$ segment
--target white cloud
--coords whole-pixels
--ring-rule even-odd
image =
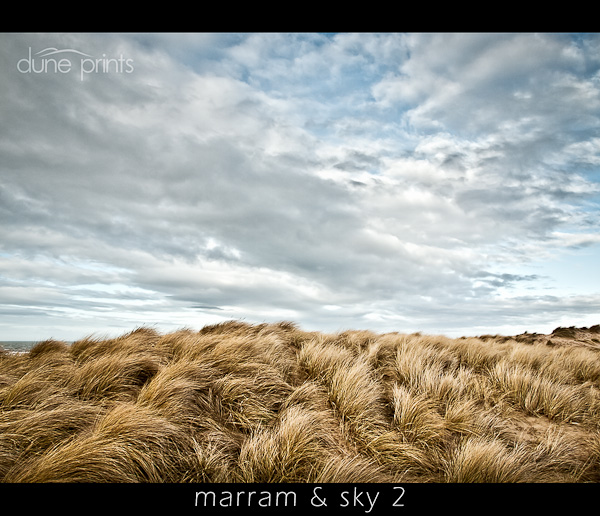
[[[43,329],[73,327],[69,334],[100,324],[123,326],[149,322],[190,325],[231,317],[258,320],[290,318],[315,329],[362,327],[390,330],[461,331],[477,327],[545,324],[556,315],[577,317],[584,298],[543,297],[546,283],[525,268],[564,249],[594,251],[598,244],[598,185],[590,168],[597,165],[598,67],[593,38],[578,42],[559,35],[364,34],[138,35],[10,35],[2,35],[2,78],[0,158],[0,323],[11,339],[24,330],[23,313]],[[135,72],[85,77],[19,74],[14,64],[30,46],[35,50],[49,46],[76,48],[94,55],[125,55],[134,60]],[[598,294],[586,293],[590,312],[599,307]]]

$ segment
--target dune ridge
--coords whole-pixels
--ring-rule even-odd
[[[486,335],[453,339],[442,336],[353,330],[336,333],[307,332],[290,322],[254,325],[231,320],[194,331],[186,328],[165,335],[144,326],[113,339],[87,337],[70,344],[52,339],[37,343],[27,354],[0,352],[0,481],[17,483],[42,482],[475,482],[598,482],[600,474],[600,328],[557,328],[551,335],[525,334],[512,337]]]

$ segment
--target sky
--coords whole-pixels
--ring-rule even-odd
[[[600,34],[458,33],[184,33],[70,34],[4,33],[0,35],[0,340],[78,339],[90,335],[117,336],[144,325],[166,332],[236,319],[252,323],[292,321],[304,330],[332,332],[352,329],[460,335],[546,333],[559,326],[591,326],[600,322]]]

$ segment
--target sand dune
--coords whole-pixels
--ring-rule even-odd
[[[26,354],[0,353],[0,479],[4,482],[554,482],[594,482],[600,480],[600,328],[557,328],[551,335],[525,334],[512,337],[486,335],[455,339],[431,335],[350,331],[333,334],[303,331],[291,323],[252,325],[234,321],[165,335],[144,327],[114,339],[85,338],[70,344],[52,340],[41,342]]]

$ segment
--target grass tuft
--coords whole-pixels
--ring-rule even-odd
[[[305,332],[291,322],[256,325],[231,320],[195,331],[185,328],[165,335],[144,326],[116,338],[87,337],[70,344],[52,339],[37,343],[28,354],[0,353],[0,479],[4,482],[571,482],[597,482],[600,478],[600,351],[590,336],[598,329],[557,328],[551,336],[523,335],[514,338],[488,335],[455,339],[429,335],[348,331],[333,334]]]

